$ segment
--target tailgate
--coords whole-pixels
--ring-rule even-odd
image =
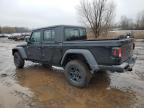
[[[127,61],[127,60],[133,56],[134,43],[134,39],[132,38],[128,40],[127,41],[124,45],[121,46],[122,50],[122,55],[121,62]]]

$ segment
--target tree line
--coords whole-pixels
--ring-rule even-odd
[[[1,27],[0,25],[0,34],[5,33],[19,33],[30,32],[31,30],[27,28],[23,27],[11,27],[5,26],[7,27]]]
[[[122,16],[118,25],[121,29],[126,30],[144,30],[144,11],[142,11],[138,13],[136,18],[134,19],[129,18],[126,16]]]

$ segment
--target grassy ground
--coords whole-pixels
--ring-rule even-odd
[[[144,31],[136,31],[138,32],[134,32],[134,35],[136,39],[144,39]]]
[[[123,31],[111,31],[107,34],[105,34],[101,35],[98,39],[107,39],[116,38],[121,35],[127,34],[128,33],[132,33],[136,39],[144,39],[144,30],[140,30],[132,31],[125,30]],[[92,33],[88,33],[88,39],[94,39],[94,35]]]

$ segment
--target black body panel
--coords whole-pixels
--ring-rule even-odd
[[[79,40],[67,41],[65,40],[66,36],[64,31],[66,27],[67,28],[73,28],[71,29],[75,31],[73,32],[78,34],[77,30],[83,29],[83,33],[85,29],[84,27],[74,26],[68,26],[60,25],[58,26],[53,26],[39,29],[33,30],[33,32],[32,34],[36,32],[41,32],[39,42],[31,42],[31,40],[34,41],[31,39],[32,35],[30,38],[30,40],[27,44],[27,46],[25,45],[19,46],[17,47],[22,47],[25,49],[27,56],[26,60],[36,61],[37,62],[54,65],[57,66],[61,66],[61,61],[66,51],[70,49],[81,49],[88,50],[94,57],[98,65],[112,66],[113,65],[120,65],[124,62],[131,58],[133,53],[133,45],[134,41],[133,38],[118,39],[100,40]],[[117,64],[115,60],[113,60],[112,52],[112,48],[117,47],[122,48],[122,56],[119,61]],[[51,41],[44,41],[44,31],[46,30],[54,30],[54,39]],[[52,31],[51,34],[47,34],[47,36],[50,36],[52,35]],[[72,39],[76,39],[75,37]]]

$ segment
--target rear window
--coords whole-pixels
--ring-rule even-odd
[[[66,28],[64,29],[65,39],[66,41],[79,40],[86,40],[86,30],[82,28]]]

